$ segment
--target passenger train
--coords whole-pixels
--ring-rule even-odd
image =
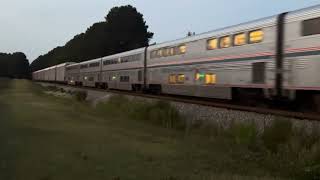
[[[66,63],[33,72],[33,80],[41,81],[61,82],[74,85],[114,89],[139,91],[144,90],[152,92],[189,96],[232,100],[241,97],[260,97],[268,99],[276,99],[301,100],[309,98],[313,101],[320,100],[320,5],[286,13],[209,32],[159,44],[79,63]]]

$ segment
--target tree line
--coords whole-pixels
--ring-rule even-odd
[[[87,29],[86,32],[77,35],[63,46],[57,47],[45,54],[40,56],[31,63],[30,68],[31,72],[54,65],[66,62],[80,62],[110,55],[146,46],[148,45],[150,40],[153,36],[153,33],[148,31],[148,28],[142,14],[137,11],[137,9],[129,5],[125,6],[115,7],[111,9],[105,18],[105,21],[96,23]]]
[[[20,52],[16,52],[16,53],[9,54],[5,53],[0,53],[0,77],[19,78],[28,78],[30,77],[29,68],[29,62],[24,53]]]

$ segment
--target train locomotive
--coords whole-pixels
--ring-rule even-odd
[[[73,85],[134,91],[143,91],[197,97],[232,100],[242,98],[260,98],[272,100],[286,99],[292,102],[305,103],[320,110],[320,5],[319,5],[261,19],[184,38],[154,45],[79,63],[66,63],[33,72],[33,80],[40,81],[60,82]]]

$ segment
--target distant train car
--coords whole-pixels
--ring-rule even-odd
[[[66,67],[66,71],[65,76],[66,76],[67,84],[72,85],[81,85],[80,76],[80,65],[78,63],[74,63],[74,64],[67,65]]]
[[[33,80],[38,81],[43,81],[44,79],[44,70],[40,70],[33,72],[32,75]]]
[[[141,90],[143,85],[144,64],[144,60],[145,48],[142,48],[122,53],[102,58],[101,77],[101,82],[103,87],[107,87],[112,89],[131,90]]]
[[[55,82],[62,83],[66,83],[66,77],[65,72],[66,74],[66,67],[69,65],[74,63],[72,62],[66,62],[68,63],[64,63],[46,68],[32,73],[33,80],[40,81]]]
[[[83,86],[94,87],[98,87],[99,85],[100,80],[101,62],[101,58],[97,58],[99,59],[96,59],[79,63],[80,68],[79,73],[80,82]]]
[[[63,83],[65,84],[67,83],[66,74],[66,68],[68,65],[75,64],[72,62],[66,62],[68,63],[63,63],[56,66],[55,71],[56,74],[55,81],[59,83]]]

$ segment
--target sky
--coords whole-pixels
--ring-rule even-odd
[[[155,42],[159,43],[185,37],[188,31],[197,33],[201,33],[224,27],[241,23],[281,13],[315,5],[320,4],[320,0],[163,0],[159,1],[153,0],[26,0],[0,0],[0,52],[10,53],[19,51],[26,54],[30,62],[54,48],[58,46],[62,46],[76,35],[86,31],[86,29],[96,22],[102,21],[112,7],[130,4],[143,14],[150,31],[156,33],[150,43]]]

